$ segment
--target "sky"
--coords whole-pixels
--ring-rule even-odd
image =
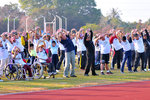
[[[150,0],[95,0],[97,4],[97,8],[100,8],[103,15],[106,16],[109,14],[111,9],[114,8],[119,10],[117,11],[119,11],[121,15],[121,19],[124,21],[129,22],[139,21],[140,18],[143,22],[144,22],[148,20],[150,17]],[[6,4],[9,4],[9,2],[16,3],[18,3],[18,0],[0,0],[1,1],[0,6],[2,6]]]

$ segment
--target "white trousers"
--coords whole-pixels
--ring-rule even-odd
[[[6,66],[8,63],[8,59],[4,59],[0,60],[0,76],[3,76],[3,71]]]

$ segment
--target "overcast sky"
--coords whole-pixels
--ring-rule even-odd
[[[143,22],[149,19],[150,17],[150,0],[95,0],[97,4],[97,7],[101,9],[102,13],[104,16],[109,15],[107,14],[111,11],[109,10],[113,8],[118,8],[120,11],[122,20],[127,21],[133,22],[134,21],[139,21],[137,20],[142,19]],[[18,3],[18,0],[0,0],[1,1],[0,6],[4,6],[2,5],[7,4],[10,2],[14,3]]]

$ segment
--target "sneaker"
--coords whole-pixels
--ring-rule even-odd
[[[132,70],[128,70],[129,74],[130,73],[134,72]]]
[[[105,75],[104,72],[101,72],[101,75]]]
[[[109,74],[107,75],[112,74],[114,74],[110,71],[105,74]]]
[[[123,74],[125,73],[123,71],[119,71]]]
[[[54,75],[58,74],[56,73],[58,72],[53,72]]]
[[[134,72],[139,72],[136,70],[134,70]]]
[[[84,76],[90,76],[88,74],[84,74]]]
[[[50,77],[53,73],[48,73]]]
[[[61,71],[57,70],[55,71],[58,73]]]
[[[144,69],[145,72],[147,72],[147,69]]]
[[[71,75],[73,76],[69,76],[72,77],[78,77],[75,75]]]
[[[110,74],[114,74],[110,71],[109,72]]]

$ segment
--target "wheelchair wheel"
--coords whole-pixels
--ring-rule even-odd
[[[40,63],[36,62],[32,65],[31,66],[31,67],[33,74],[32,74],[35,80],[36,79],[40,79],[43,75],[43,67]]]
[[[16,80],[18,76],[18,66],[15,64],[8,64],[5,68],[4,70],[5,76],[8,80]]]

